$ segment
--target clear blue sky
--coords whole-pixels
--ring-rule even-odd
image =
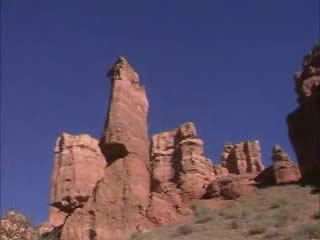
[[[142,82],[146,86],[150,104],[149,119],[149,134],[171,129],[186,121],[193,121],[205,143],[205,154],[217,164],[224,141],[237,142],[248,139],[257,139],[261,141],[264,162],[267,166],[270,162],[272,144],[280,144],[295,158],[288,140],[285,122],[286,115],[296,107],[293,80],[293,73],[300,69],[302,57],[316,41],[316,0],[274,0],[264,1],[250,0],[154,1],[146,0],[132,1],[78,0],[60,1],[38,0],[21,1],[17,0],[1,0],[2,8],[1,37],[2,41],[1,90],[2,105],[1,120],[1,175],[2,209],[15,208],[33,217],[37,224],[47,218],[49,183],[54,155],[53,150],[56,138],[63,131],[74,134],[86,133],[99,138],[104,123],[109,95],[109,81],[106,77],[106,70],[121,54],[126,57],[139,74]]]

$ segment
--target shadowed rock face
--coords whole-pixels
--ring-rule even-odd
[[[318,46],[305,56],[303,63],[302,70],[295,75],[296,87],[296,92],[298,96],[298,101],[299,105],[297,109],[288,115],[287,120],[290,141],[296,153],[300,168],[303,182],[308,183],[320,184],[320,46]]]
[[[55,151],[55,157],[51,183],[49,223],[55,226],[63,225],[66,217],[72,213],[75,209],[83,206],[88,200],[98,180],[101,179],[104,173],[105,161],[98,145],[98,140],[95,139],[86,134],[75,136],[65,133],[63,133],[57,140]]]

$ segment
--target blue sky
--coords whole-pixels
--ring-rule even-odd
[[[292,149],[288,140],[285,122],[286,115],[297,107],[292,74],[300,69],[302,57],[316,41],[316,0],[258,1],[254,0],[150,1],[143,0],[137,1],[74,0],[64,1],[32,0],[26,1],[2,0],[1,47],[1,105],[1,191],[2,209],[15,208],[32,217],[37,224],[47,219],[49,184],[53,160],[53,150],[56,138],[63,131],[73,134],[88,133],[95,137],[99,137],[103,127],[109,96],[109,81],[106,77],[106,71],[120,55],[126,56],[140,76],[141,81],[146,87],[150,105],[149,118],[149,135],[171,129],[186,121],[192,121],[196,124],[200,137],[204,140],[206,156],[218,164],[224,141],[237,142],[248,139],[260,139],[263,152],[263,160],[267,166],[270,162],[272,144],[280,144],[295,159]]]

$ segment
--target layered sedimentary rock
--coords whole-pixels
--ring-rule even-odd
[[[274,179],[274,184],[284,184],[289,183],[298,182],[301,177],[300,171],[298,167],[291,161],[287,153],[284,152],[279,145],[275,145],[273,148],[273,152],[272,159],[273,163],[272,167]]]
[[[311,183],[320,184],[320,107],[320,44],[305,56],[303,61],[302,70],[295,74],[295,86],[298,97],[298,108],[293,112],[288,115],[287,120],[290,140],[296,153],[302,176],[302,181],[306,183]]]
[[[106,122],[101,140],[99,145],[106,159],[107,163],[102,179],[98,182],[90,202],[82,209],[77,209],[67,220],[62,232],[62,240],[73,240],[77,239],[86,240],[92,239],[99,240],[119,240],[128,238],[131,234],[139,229],[148,228],[149,222],[146,217],[146,210],[149,205],[150,193],[149,154],[149,143],[147,133],[147,122],[148,103],[144,87],[140,84],[138,74],[134,71],[125,58],[120,57],[109,73],[111,81],[111,95],[109,109]]]
[[[298,166],[291,161],[287,153],[283,151],[279,145],[274,145],[272,152],[272,165],[267,168],[254,179],[262,186],[278,185],[282,184],[295,183],[299,181],[301,177],[300,171]]]
[[[226,199],[233,199],[245,194],[256,189],[256,184],[255,177],[265,169],[261,160],[261,150],[259,141],[247,141],[236,144],[228,143],[224,144],[224,150],[221,155],[221,164],[214,167],[216,178],[208,186],[206,194],[207,198],[217,197],[220,196]]]
[[[193,123],[189,122],[182,125],[178,128],[170,131],[157,134],[152,137],[151,148],[152,183],[151,187],[152,193],[152,199],[148,215],[151,220],[156,224],[167,224],[176,221],[180,215],[184,215],[189,213],[185,203],[192,199],[200,199],[206,192],[207,186],[215,176],[212,164],[203,154],[203,142],[197,136],[195,127]]]
[[[236,174],[240,174],[251,173],[255,174],[263,171],[264,167],[261,160],[261,150],[259,141],[246,141],[238,144],[233,145],[228,143],[228,144],[224,146],[224,151],[222,154],[222,165],[226,167],[230,173]]]
[[[81,207],[87,202],[92,193],[93,188],[95,187],[98,180],[101,179],[104,173],[105,161],[98,145],[98,140],[95,139],[86,134],[75,136],[65,133],[63,133],[57,140],[55,151],[55,157],[51,182],[49,221],[52,225],[57,226],[62,225],[64,222],[66,217],[74,211],[74,209]]]

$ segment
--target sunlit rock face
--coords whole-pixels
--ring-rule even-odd
[[[55,226],[63,225],[66,218],[69,215],[77,208],[82,207],[88,200],[92,193],[93,189],[98,181],[103,176],[106,163],[98,145],[98,140],[95,139],[86,134],[78,135],[72,135],[64,133],[59,137],[58,137],[55,149],[55,157],[51,181],[50,203],[49,216],[49,223]]]
[[[281,184],[294,183],[299,181],[301,177],[300,171],[298,167],[291,161],[287,153],[283,151],[281,147],[279,145],[275,145],[273,148],[272,159],[273,163],[272,165],[274,180],[274,184],[279,185],[277,184]]]
[[[230,173],[237,174],[248,174],[246,173],[257,174],[265,169],[261,159],[261,149],[259,141],[245,141],[234,145],[230,144],[225,144],[224,148],[224,152],[221,154],[222,158],[222,166],[226,167]]]
[[[195,125],[190,121],[181,125],[176,129],[169,131],[156,134],[152,137],[151,146],[151,186],[152,196],[150,208],[147,215],[154,224],[166,224],[177,221],[180,217],[190,213],[188,206],[190,200],[202,198],[206,192],[207,186],[215,177],[211,161],[204,156],[203,149],[203,141],[197,137]]]
[[[288,115],[287,120],[289,135],[290,140],[297,156],[302,176],[302,182],[309,183],[320,184],[320,45],[318,45],[304,57],[301,71],[295,74],[295,87],[298,98],[298,106],[296,110]]]

